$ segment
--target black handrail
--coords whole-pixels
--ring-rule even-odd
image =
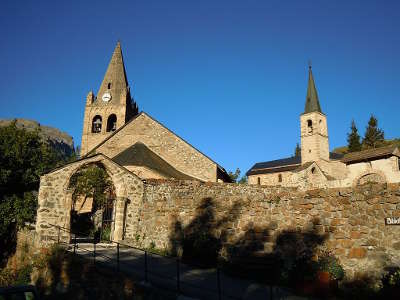
[[[82,250],[88,252],[93,252],[93,256],[92,258],[94,265],[96,262],[96,257],[101,257],[106,258],[110,260],[116,260],[117,266],[117,271],[120,272],[120,246],[133,249],[144,253],[144,262],[145,282],[149,282],[148,274],[154,275],[160,278],[166,278],[171,279],[171,278],[153,271],[148,271],[148,254],[150,254],[176,260],[176,291],[181,294],[181,283],[193,287],[197,289],[203,289],[205,288],[189,283],[181,282],[180,265],[181,263],[179,257],[175,257],[170,255],[164,254],[164,255],[145,249],[143,249],[129,245],[115,241],[106,241],[116,244],[117,248],[117,257],[116,259],[95,251],[97,242],[93,237],[93,250],[89,250],[82,247],[79,247]],[[62,244],[70,245],[70,242],[61,242],[61,230],[74,235],[73,244],[73,253],[76,254],[76,250],[78,249],[77,236],[78,234],[82,237],[89,237],[85,234],[80,232],[72,232],[67,228],[49,223],[46,224],[58,228],[57,244],[63,243]],[[220,271],[220,267],[216,267],[216,283],[217,289],[208,288],[206,292],[209,292],[217,295],[219,300],[224,296],[224,298],[236,299],[240,299],[240,297],[236,297],[229,295],[224,294],[222,291]],[[270,293],[270,299],[272,299],[272,293]],[[270,291],[272,290],[272,286],[270,286]],[[100,242],[102,241],[100,236]],[[127,263],[124,264],[128,265]]]

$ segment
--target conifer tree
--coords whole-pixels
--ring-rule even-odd
[[[378,127],[378,120],[373,116],[375,115],[371,115],[368,125],[366,129],[365,135],[362,142],[362,146],[365,148],[376,148],[383,144],[384,140],[384,131],[379,128]]]
[[[296,156],[294,157],[300,157],[301,155],[301,149],[299,145],[299,143],[297,143],[296,146],[294,155]]]
[[[348,134],[347,140],[348,144],[348,152],[356,152],[361,150],[361,146],[360,137],[355,123],[353,119],[351,125],[351,130]]]

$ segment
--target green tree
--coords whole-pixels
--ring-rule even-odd
[[[372,114],[369,120],[368,125],[366,129],[365,135],[362,142],[362,146],[367,149],[370,148],[376,148],[380,146],[384,143],[384,134],[383,130],[378,128],[378,121],[374,116]]]
[[[246,177],[245,175],[241,177],[239,181],[238,179],[238,183],[241,184],[247,184],[248,181],[247,176]]]
[[[238,167],[234,173],[230,171],[228,172],[228,176],[231,178],[232,182],[237,182],[237,180],[239,177],[241,172],[239,168]]]
[[[296,146],[294,154],[295,157],[300,157],[301,155],[301,149],[299,145],[299,143],[297,143]]]
[[[75,201],[78,196],[83,196],[86,198],[93,198],[94,204],[94,210],[104,204],[106,200],[107,194],[111,193],[113,188],[113,184],[106,171],[101,165],[91,164],[81,169],[72,176],[70,182],[70,187],[74,188],[73,198]]]
[[[26,222],[33,222],[36,214],[37,200],[37,192],[41,175],[61,163],[59,155],[51,148],[47,142],[41,140],[39,135],[40,129],[33,131],[28,131],[22,128],[17,128],[15,121],[8,126],[0,127],[0,250],[0,256],[10,249],[10,243],[15,242],[14,237],[15,231]]]
[[[361,146],[360,137],[355,123],[353,119],[351,125],[351,130],[347,137],[348,147],[348,152],[356,152],[361,150]]]
[[[241,172],[239,168],[238,167],[234,173],[230,171],[229,170],[228,174],[233,182],[241,184],[243,184],[247,183],[247,176],[245,175],[244,174],[241,178],[240,176]]]

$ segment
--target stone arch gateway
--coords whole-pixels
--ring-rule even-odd
[[[71,177],[83,166],[95,163],[101,163],[104,167],[110,177],[115,188],[116,199],[115,210],[115,223],[113,235],[115,241],[119,241],[123,240],[126,227],[125,221],[127,212],[131,215],[137,215],[143,198],[143,183],[141,179],[126,169],[118,165],[101,153],[88,158],[73,162],[42,176],[40,182],[40,186],[38,198],[38,206],[37,214],[36,229],[40,242],[44,243],[57,241],[59,235],[57,226],[61,226],[60,235],[61,242],[70,242],[70,227],[72,199],[72,192],[68,187]],[[129,228],[130,232],[134,231],[134,228]]]

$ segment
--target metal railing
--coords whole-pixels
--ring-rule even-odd
[[[175,290],[179,295],[183,292],[193,295],[193,292],[186,292],[182,290],[182,286],[186,286],[186,291],[190,290],[197,290],[203,294],[208,294],[207,298],[212,296],[218,300],[225,299],[241,299],[241,297],[234,296],[223,293],[221,281],[221,271],[219,267],[215,267],[215,284],[216,288],[196,285],[182,280],[182,267],[189,269],[187,265],[182,263],[180,258],[172,256],[160,254],[149,250],[143,249],[114,241],[103,241],[116,245],[115,257],[106,255],[100,251],[99,247],[101,247],[100,240],[94,238],[92,239],[86,235],[78,232],[73,232],[66,228],[61,226],[48,223],[51,226],[56,227],[58,232],[57,237],[57,243],[71,246],[71,242],[62,241],[62,235],[61,231],[67,232],[71,239],[73,248],[72,252],[78,255],[78,251],[82,251],[90,255],[94,265],[99,257],[115,263],[116,271],[132,274],[133,270],[130,263],[121,259],[121,254],[123,254],[125,249],[130,249],[129,257],[137,257],[138,255],[143,257],[143,272],[142,277],[146,283],[151,283],[162,288],[171,289],[170,285],[162,284],[163,279],[169,281],[176,280],[176,286]],[[160,257],[165,261],[159,261],[158,266],[166,261],[176,264],[176,274],[167,274],[149,269],[149,258]],[[86,242],[91,241],[92,249],[83,248],[78,242],[78,238],[86,238]],[[270,286],[270,299],[272,299],[272,286]],[[158,277],[161,281],[157,280]]]

